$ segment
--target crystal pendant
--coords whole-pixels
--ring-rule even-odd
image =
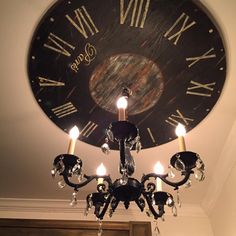
[[[111,218],[113,214],[113,210],[111,208],[109,211],[109,217]]]
[[[169,170],[170,169],[168,173],[168,177],[173,179],[175,176],[175,175],[172,169],[173,169],[172,166],[169,166]]]
[[[185,165],[181,159],[177,158],[175,163],[175,167],[178,171],[182,171],[185,170]]]
[[[58,187],[62,189],[63,188],[64,188],[66,184],[65,184],[64,180],[60,180],[58,183]]]
[[[73,207],[77,205],[77,192],[75,192],[77,191],[73,192],[72,197],[72,201],[70,203],[71,206]]]
[[[155,221],[155,225],[154,232],[155,236],[160,236],[161,235],[160,232],[158,225],[158,223],[156,219]]]
[[[161,218],[164,223],[165,220],[164,213],[161,217]]]
[[[175,205],[172,207],[172,213],[174,217],[177,217],[177,209]]]
[[[177,190],[177,203],[180,208],[181,208],[182,204],[180,199],[179,190]]]
[[[51,174],[53,178],[55,177],[57,172],[56,168],[54,168],[51,170]]]
[[[205,166],[202,160],[199,158],[196,162],[196,168],[203,171],[205,170]]]
[[[174,204],[173,198],[171,197],[169,197],[166,202],[167,206],[172,207]]]
[[[109,128],[106,132],[107,138],[111,141],[113,142],[114,140],[114,136],[111,130]]]
[[[146,211],[145,211],[147,216],[150,217],[152,216],[152,214],[150,210],[151,209],[146,209]]]
[[[99,223],[98,234],[96,235],[101,236],[102,236],[103,231],[102,228],[102,222],[103,221],[99,220]]]
[[[139,153],[142,147],[141,142],[138,140],[136,143],[135,147],[136,151],[136,153]]]
[[[107,155],[110,153],[110,148],[108,144],[108,143],[105,142],[101,147],[102,152]]]
[[[83,175],[81,174],[79,175],[78,176],[78,182],[80,183],[82,181],[83,177]]]
[[[87,207],[84,212],[84,216],[88,216],[89,211]]]
[[[194,173],[195,179],[199,181],[200,182],[204,180],[205,178],[204,172],[200,170],[196,170]]]
[[[128,182],[128,178],[126,174],[124,174],[123,174],[121,179],[120,177],[120,182],[122,185],[126,185]]]
[[[191,187],[191,180],[189,179],[184,185],[185,188],[187,188]]]

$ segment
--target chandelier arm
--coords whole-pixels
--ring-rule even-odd
[[[183,173],[184,177],[183,179],[177,182],[172,182],[166,179],[168,176],[168,174],[161,175],[159,174],[151,173],[143,176],[141,182],[144,185],[147,180],[148,182],[149,178],[156,178],[158,177],[159,178],[165,183],[173,187],[175,187],[175,188],[180,186],[186,183],[188,180],[190,176],[193,172],[192,170],[188,170],[190,171],[186,171]]]
[[[145,198],[149,208],[153,215],[155,219],[157,219],[161,217],[164,213],[165,212],[161,212],[161,214],[156,212],[153,206],[153,204],[152,200],[149,195],[151,194],[144,192],[142,192],[142,194]]]
[[[84,175],[85,180],[86,179],[84,182],[77,184],[73,183],[69,180],[68,173],[64,173],[63,176],[65,183],[69,186],[73,188],[77,189],[81,188],[85,186],[93,180],[96,179],[101,178],[101,176],[95,175],[90,176]],[[112,183],[110,176],[102,176],[102,178],[108,183],[109,187]]]
[[[110,193],[106,201],[105,205],[102,210],[100,214],[96,215],[97,218],[101,220],[103,220],[103,218],[107,210],[111,200],[111,196]]]

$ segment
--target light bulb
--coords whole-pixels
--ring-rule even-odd
[[[162,164],[158,161],[155,165],[154,168],[154,172],[157,174],[164,174],[164,168]]]
[[[180,123],[179,122],[176,128],[175,132],[178,137],[183,136],[185,136],[186,132],[185,126]]]
[[[69,135],[71,139],[77,139],[79,136],[80,132],[77,126],[75,126],[69,131]]]
[[[96,171],[96,173],[98,176],[102,176],[106,175],[106,169],[104,165],[103,164],[102,162],[98,167]]]
[[[128,105],[128,102],[126,97],[124,96],[120,97],[117,101],[117,108],[120,109],[126,109]]]

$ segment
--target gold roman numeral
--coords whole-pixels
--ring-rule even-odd
[[[84,127],[81,132],[82,135],[87,138],[93,133],[98,126],[96,123],[89,121]]]
[[[148,133],[153,143],[156,143],[156,141],[150,128],[147,128]]]
[[[179,124],[177,123],[183,123],[181,124],[189,125],[189,122],[193,122],[195,120],[184,116],[180,111],[180,110],[177,109],[175,114],[171,114],[165,121],[167,123],[175,127]]]
[[[75,19],[72,19],[67,13],[66,17],[69,21],[83,36],[83,37],[87,39],[88,37],[88,33],[89,32],[92,35],[99,32],[91,17],[84,6],[82,6],[82,7],[75,10],[74,11],[75,15]],[[87,31],[86,32],[86,28],[87,28],[88,32]]]
[[[56,35],[52,33],[50,33],[48,37],[48,43],[45,43],[44,46],[45,47],[51,50],[66,56],[69,57],[71,56],[71,52],[70,51],[75,49],[75,47],[62,39]]]
[[[177,45],[178,42],[183,32],[184,32],[188,29],[189,29],[194,25],[197,23],[194,21],[188,23],[189,19],[189,16],[184,13],[182,13],[180,17],[176,20],[169,30],[164,34],[164,37],[168,37],[168,39],[169,41],[174,40],[173,44],[176,45]],[[180,27],[178,27],[176,26],[180,25]],[[177,32],[175,29],[177,28]],[[182,22],[182,26],[181,24]]]
[[[150,0],[129,0],[128,6],[127,7],[125,11],[124,7],[125,9],[125,5],[124,2],[128,0],[120,0],[120,24],[124,24],[127,19],[127,16],[132,12],[131,20],[130,22],[130,26],[144,28],[144,26],[147,15],[149,8]],[[146,2],[146,4],[143,3]]]
[[[198,82],[194,81],[190,81],[190,82],[193,86],[192,87],[188,87],[187,90],[186,94],[191,95],[201,96],[206,97],[211,97],[211,93],[208,92],[210,91],[214,91],[214,87],[216,83],[216,82],[206,84],[202,84]],[[201,91],[205,91],[206,93],[201,92]],[[198,91],[195,91],[196,90]]]
[[[42,77],[38,77],[40,87],[52,87],[65,86],[65,83],[61,82],[48,79]]]
[[[78,111],[76,107],[70,102],[66,103],[60,106],[53,108],[52,111],[58,118],[62,118]]]
[[[207,51],[207,52],[200,56],[196,57],[194,57],[186,58],[186,61],[193,61],[192,63],[188,65],[189,68],[193,66],[195,64],[201,60],[213,58],[217,57],[216,56],[216,54],[210,54],[213,50],[214,52],[214,48],[211,48],[211,49]]]

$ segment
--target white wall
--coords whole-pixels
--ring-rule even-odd
[[[210,214],[210,220],[214,234],[214,236],[235,236],[236,234],[236,164],[235,164],[231,171],[230,175],[225,183],[213,209]]]

